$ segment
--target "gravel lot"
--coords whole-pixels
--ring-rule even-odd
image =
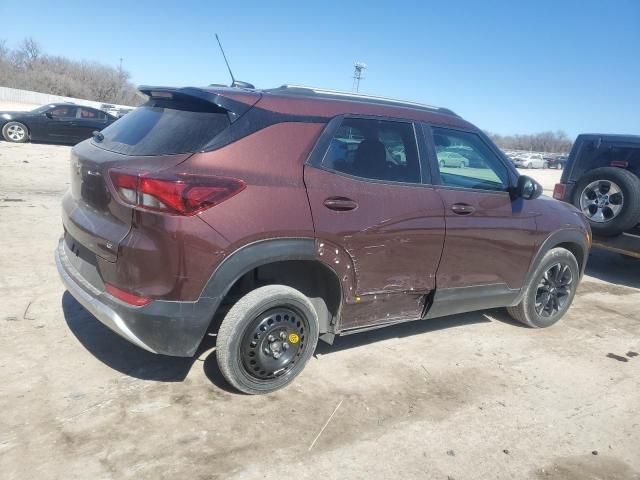
[[[603,252],[592,253],[588,270],[571,310],[561,323],[550,329],[535,331],[513,323],[500,309],[408,324],[338,339],[333,346],[321,344],[306,369],[291,387],[271,395],[252,397],[231,393],[216,368],[213,337],[206,340],[196,359],[159,357],[136,348],[106,329],[66,293],[55,272],[53,252],[62,229],[59,217],[59,199],[67,187],[69,147],[35,144],[15,145],[0,141],[0,217],[3,247],[0,251],[0,470],[3,479],[41,479],[274,478],[583,479],[639,479],[640,473],[640,343],[640,262]],[[552,189],[560,171],[526,171]]]

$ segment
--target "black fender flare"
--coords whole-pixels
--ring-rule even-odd
[[[333,270],[319,261],[316,255],[315,238],[278,238],[261,240],[242,246],[226,257],[214,271],[207,282],[200,296],[201,299],[208,298],[212,303],[212,317],[218,309],[222,301],[236,281],[248,272],[258,267],[281,261],[298,260],[314,261],[323,265],[336,276],[336,281],[340,284],[338,277]],[[320,334],[331,331],[329,311],[323,299],[311,299],[318,312]]]
[[[588,233],[580,229],[574,228],[554,231],[542,242],[532,260],[524,283],[520,293],[515,302],[511,305],[517,305],[521,301],[525,288],[532,280],[533,275],[537,267],[546,253],[559,245],[569,243],[576,246],[579,250],[582,257],[577,259],[580,267],[580,279],[583,275],[586,267],[590,248]]]

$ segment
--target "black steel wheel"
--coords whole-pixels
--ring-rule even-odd
[[[267,311],[256,317],[249,325],[245,331],[242,341],[242,346],[238,353],[246,374],[259,380],[269,380],[285,374],[292,368],[303,353],[305,348],[305,333],[309,331],[308,321],[304,315],[289,307],[279,307]]]
[[[282,285],[270,285],[255,289],[244,296],[231,308],[221,323],[216,342],[216,356],[221,373],[232,386],[245,393],[256,394],[272,392],[289,384],[303,370],[306,363],[313,354],[318,340],[319,330],[317,314],[313,305],[307,297],[296,289]]]
[[[517,305],[506,307],[509,314],[516,320],[530,327],[537,328],[549,327],[557,322],[568,310],[573,300],[580,278],[580,270],[576,258],[569,250],[557,247],[548,251],[530,274],[527,283],[523,288],[520,301]]]

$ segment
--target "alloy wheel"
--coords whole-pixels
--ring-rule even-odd
[[[582,192],[580,198],[580,206],[582,211],[589,220],[598,223],[604,223],[610,221],[620,214],[622,210],[624,202],[624,196],[620,186],[613,182],[608,180],[597,180],[587,185]]]
[[[256,379],[266,381],[282,376],[291,370],[306,349],[305,335],[309,330],[308,322],[305,316],[288,307],[281,307],[269,310],[254,319],[246,330],[243,337],[240,350],[241,361],[245,371],[248,375]]]
[[[26,134],[26,132],[22,126],[18,125],[9,125],[6,131],[7,135],[11,140],[15,141],[19,141],[23,140]]]
[[[543,317],[550,317],[556,314],[564,308],[570,297],[573,280],[573,276],[569,265],[562,263],[556,263],[546,270],[541,279],[537,287],[535,301],[535,309],[537,314]]]

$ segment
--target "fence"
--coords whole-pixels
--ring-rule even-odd
[[[79,105],[83,105],[100,109],[103,109],[104,102],[99,102],[55,95],[5,87],[0,86],[0,102],[24,103],[26,104],[41,105],[49,103],[64,102],[71,102]],[[119,105],[113,105],[117,109],[121,108],[130,109],[134,107]]]

